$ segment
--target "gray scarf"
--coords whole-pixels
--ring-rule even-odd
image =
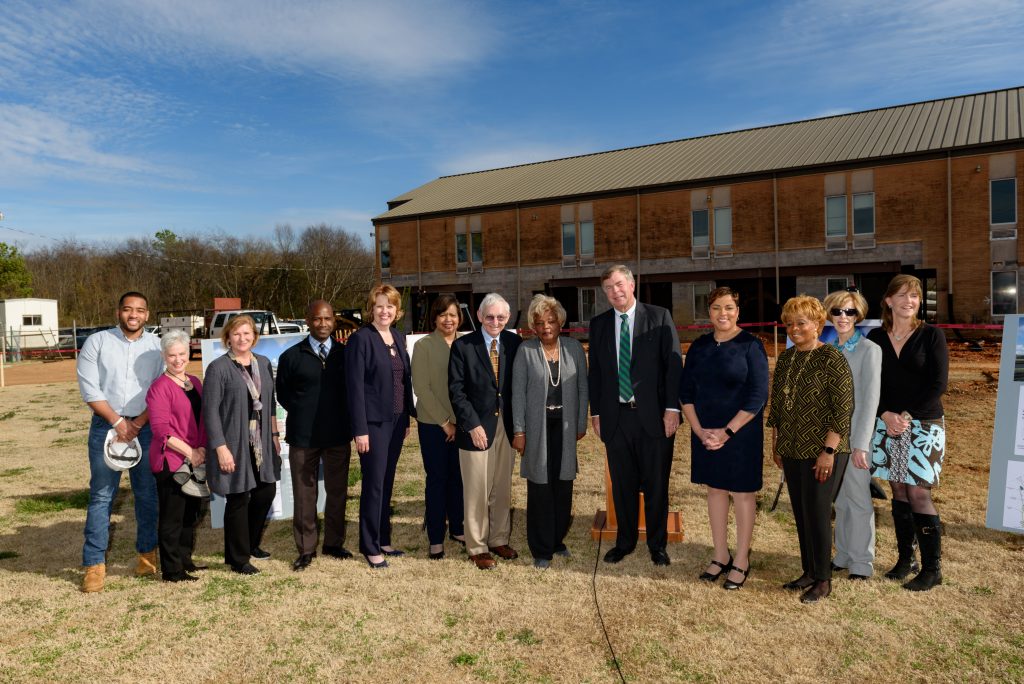
[[[255,354],[251,355],[252,374],[248,373],[237,360],[236,354],[230,350],[226,353],[234,363],[245,383],[253,403],[253,408],[249,421],[249,433],[250,443],[258,470],[262,467],[263,460],[261,430],[261,411],[263,407],[261,400],[261,375]]]

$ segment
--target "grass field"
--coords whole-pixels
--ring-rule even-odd
[[[197,584],[176,585],[132,577],[135,525],[127,477],[115,509],[106,591],[91,595],[79,593],[81,543],[89,479],[85,445],[88,414],[73,383],[8,387],[0,395],[0,681],[104,681],[614,682],[619,677],[595,605],[595,592],[612,647],[627,682],[895,681],[922,682],[1024,681],[1024,539],[984,528],[995,386],[975,367],[953,373],[947,404],[948,458],[936,499],[945,524],[944,585],[926,594],[913,594],[879,577],[896,558],[887,502],[878,503],[878,570],[870,583],[851,583],[837,575],[832,596],[818,606],[804,606],[779,586],[799,574],[798,542],[785,493],[776,512],[767,512],[779,478],[769,462],[755,533],[752,576],[742,591],[727,592],[696,580],[711,552],[702,490],[689,483],[689,429],[678,438],[670,502],[683,513],[687,541],[670,546],[671,567],[655,568],[642,550],[615,566],[594,563],[599,551],[588,532],[594,511],[603,506],[603,450],[591,434],[581,444],[581,469],[576,488],[570,559],[557,559],[546,573],[533,570],[524,538],[525,485],[516,477],[513,541],[523,556],[490,572],[478,572],[451,543],[445,561],[428,561],[422,518],[422,468],[414,431],[400,461],[395,500],[395,544],[410,553],[384,572],[372,571],[362,562],[318,558],[306,573],[289,570],[295,554],[289,521],[271,523],[263,545],[274,554],[259,576],[242,579],[222,566],[220,531],[202,529],[196,556],[212,566]],[[355,485],[347,517],[356,519],[358,489]],[[355,525],[350,525],[347,547],[355,549]]]

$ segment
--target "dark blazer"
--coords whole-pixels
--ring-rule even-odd
[[[393,406],[393,377],[390,353],[381,336],[371,324],[358,330],[349,337],[344,357],[344,362],[347,384],[347,397],[353,435],[369,435],[368,422],[380,423],[394,421]],[[391,327],[391,334],[404,367],[404,414],[398,419],[408,427],[410,415],[415,415],[413,402],[410,361],[406,346],[405,336],[396,329]]]
[[[666,309],[637,302],[631,350],[631,379],[640,422],[646,432],[653,437],[664,437],[663,415],[666,409],[679,409],[678,391],[682,368],[682,363],[677,333],[670,314]],[[602,441],[608,442],[616,430],[619,412],[618,403],[618,363],[616,349],[616,312],[614,308],[593,317],[590,324],[589,381],[591,415],[600,417],[600,432]]]
[[[497,412],[500,405],[506,435],[510,444],[513,437],[512,385],[513,381],[512,367],[521,339],[517,334],[506,330],[501,332],[499,338],[499,383],[495,382],[489,351],[485,343],[483,333],[478,330],[459,338],[452,344],[449,362],[449,393],[453,410],[456,417],[456,444],[462,450],[477,451],[468,432],[477,426],[483,426],[488,440],[488,445],[492,445],[497,427]]]
[[[333,340],[326,361],[322,363],[307,337],[281,354],[279,358],[276,377],[277,401],[288,411],[285,438],[289,445],[302,448],[323,448],[344,445],[352,439],[346,389],[344,361],[345,346]]]

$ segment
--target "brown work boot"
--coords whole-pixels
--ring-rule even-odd
[[[103,589],[105,577],[105,564],[101,563],[85,567],[85,574],[82,581],[81,591],[87,593],[99,592]]]
[[[157,573],[157,550],[155,549],[149,552],[139,554],[137,565],[134,574],[138,577],[148,576]]]

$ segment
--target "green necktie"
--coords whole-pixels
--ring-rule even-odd
[[[620,340],[619,344],[618,367],[619,398],[624,402],[629,401],[633,395],[630,370],[631,346],[631,339],[628,321],[628,314],[621,314]]]

